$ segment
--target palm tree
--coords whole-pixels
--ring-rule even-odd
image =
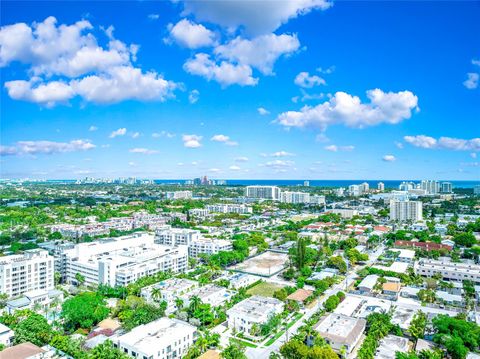
[[[181,310],[183,308],[184,302],[181,298],[177,297],[176,299],[175,297],[175,305],[177,309],[177,310]]]
[[[197,296],[192,296],[190,300],[189,309],[191,313],[193,313],[198,309],[200,304],[201,304],[201,299]]]
[[[160,300],[162,296],[160,288],[156,287],[153,287],[151,291],[151,296],[154,301],[158,303]]]

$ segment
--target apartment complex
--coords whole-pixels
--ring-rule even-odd
[[[166,192],[165,194],[165,198],[168,199],[174,199],[172,200],[181,199],[191,199],[193,196],[192,191],[187,191],[189,190],[185,191],[178,191]]]
[[[437,194],[440,190],[440,184],[438,181],[432,180],[422,180],[420,184],[420,189],[424,190],[426,193],[427,194]]]
[[[196,230],[180,228],[173,228],[170,226],[164,226],[158,229],[157,228],[155,239],[156,243],[160,244],[173,246],[180,245],[188,245],[194,241],[200,239],[200,231]]]
[[[171,278],[149,286],[145,287],[141,290],[141,297],[145,298],[148,302],[153,302],[157,300],[166,301],[167,303],[167,310],[172,309],[175,305],[175,299],[185,294],[198,287],[198,282],[192,280],[179,278]],[[160,298],[155,298],[155,293],[157,289],[160,294]]]
[[[256,295],[239,302],[227,311],[228,325],[229,328],[235,328],[236,331],[247,334],[250,334],[253,325],[260,325],[265,323],[273,316],[283,312],[284,304],[276,298],[264,297]]]
[[[281,192],[279,187],[275,186],[260,186],[254,185],[256,186],[247,186],[245,189],[245,197],[252,198],[264,199],[275,200],[280,200],[280,194]]]
[[[232,250],[232,244],[230,241],[224,240],[205,238],[200,237],[200,231],[196,230],[177,228],[173,228],[170,226],[165,226],[156,231],[155,243],[171,246],[186,245],[188,248],[189,256],[196,258],[201,254],[207,254],[209,255],[217,253],[220,251],[227,251]]]
[[[400,200],[392,199],[390,202],[390,220],[395,221],[410,221],[415,222],[419,221],[423,219],[423,209],[422,202],[418,201]]]
[[[240,205],[236,204],[217,204],[213,205],[208,205],[204,208],[210,213],[210,212],[221,213],[232,213],[245,214],[249,214],[253,213],[253,210],[251,206]]]
[[[477,284],[480,284],[480,265],[467,263],[458,263],[447,261],[428,259],[421,259],[415,263],[414,268],[416,274],[428,277],[432,277],[435,275],[441,275],[443,280],[454,281],[460,281],[469,280]]]
[[[138,326],[127,333],[119,336],[115,336],[111,338],[115,347],[134,358],[149,359],[165,359],[182,358],[187,353],[188,349],[194,342],[196,335],[196,327],[180,320],[163,317],[150,323]]]
[[[65,262],[64,273],[67,283],[77,283],[77,273],[83,276],[87,285],[103,284],[124,286],[137,280],[142,277],[165,271],[183,272],[187,269],[188,261],[188,250],[186,246],[173,247],[156,244],[153,235],[145,233],[136,233],[131,235],[88,243],[76,244],[73,248],[67,247],[61,254]]]
[[[295,204],[299,204],[310,203],[310,195],[309,193],[301,192],[297,192],[285,191],[280,193],[280,202],[285,203]]]
[[[0,257],[0,293],[4,293],[11,297],[16,297],[33,290],[50,290],[54,288],[54,258],[46,250],[38,249],[26,250],[23,254]]]

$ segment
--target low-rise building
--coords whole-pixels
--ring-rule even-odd
[[[410,349],[409,340],[406,338],[393,335],[388,335],[381,339],[375,355],[375,359],[395,359],[397,352],[403,353],[407,353]]]
[[[236,289],[249,286],[259,280],[258,277],[253,276],[245,273],[235,273],[225,278],[226,279],[230,282],[231,287]]]
[[[183,321],[164,317],[147,324],[138,326],[125,334],[111,338],[115,347],[119,349],[123,352],[135,358],[148,359],[162,359],[181,358],[186,354],[190,346],[193,344],[196,337],[197,328]]]
[[[193,196],[192,191],[184,190],[186,191],[176,191],[166,192],[165,194],[165,198],[174,200],[179,199],[191,199]]]
[[[252,326],[256,325],[258,326],[265,323],[273,316],[283,312],[284,304],[280,300],[273,298],[255,295],[240,302],[235,305],[227,311],[228,327],[245,334],[250,334],[252,330]]]
[[[48,308],[52,303],[56,302],[60,304],[63,300],[64,295],[63,292],[55,289],[50,290],[36,290],[27,292],[26,291],[22,297],[11,300],[6,303],[6,309],[8,313],[13,314],[16,310],[29,309],[33,310],[38,309]]]
[[[215,254],[221,251],[229,251],[233,249],[232,242],[227,240],[215,239],[205,238],[201,238],[191,242],[188,247],[189,256],[194,258],[198,258],[200,254],[205,254],[210,255]]]
[[[213,307],[216,307],[221,305],[228,301],[234,294],[234,292],[224,287],[219,286],[212,284],[208,284],[201,287],[197,287],[191,290],[184,294],[179,296],[184,302],[184,306],[188,306],[190,302],[192,297],[196,296],[200,299],[202,303],[209,304]]]
[[[343,315],[333,313],[324,317],[315,325],[315,329],[336,352],[341,352],[344,348],[347,354],[352,352],[352,351],[358,343],[365,329],[366,323],[366,319],[358,319]]]
[[[480,284],[480,265],[471,263],[457,263],[445,260],[421,259],[415,263],[414,269],[416,274],[427,277],[431,277],[435,275],[441,275],[443,280],[454,281],[460,281],[469,280],[477,284]]]
[[[374,288],[380,276],[376,275],[372,275],[374,274],[366,276],[362,281],[361,281],[357,287],[360,292],[366,293],[370,293]]]
[[[13,330],[3,324],[0,323],[0,344],[6,346],[4,347],[8,347],[13,344],[14,334]],[[0,356],[1,358],[1,353]]]
[[[61,255],[65,257],[66,267],[65,277],[68,283],[77,283],[79,278],[77,274],[81,275],[87,285],[107,284],[111,286],[125,286],[145,276],[153,275],[159,272],[170,271],[176,273],[186,271],[188,264],[188,246],[171,247],[157,244],[153,235],[139,232],[131,235],[92,242],[76,244],[73,248],[67,248]]]
[[[176,309],[175,300],[176,299],[184,295],[194,289],[198,287],[198,282],[192,280],[180,278],[171,278],[149,286],[142,288],[140,295],[148,301],[150,302],[161,301],[167,301],[167,309],[168,311]],[[159,293],[157,298],[157,293]]]

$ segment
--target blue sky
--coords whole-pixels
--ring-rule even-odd
[[[328,2],[324,0],[244,2],[235,0],[210,2],[79,2],[5,1],[1,3],[0,57],[1,85],[1,178],[63,178],[135,176],[149,178],[190,178],[206,174],[212,178],[293,179],[402,179],[417,178],[479,180],[480,130],[480,4],[476,2]]]

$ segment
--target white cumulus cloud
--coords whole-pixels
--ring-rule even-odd
[[[225,87],[235,84],[242,86],[255,86],[258,82],[258,78],[254,78],[252,75],[252,68],[246,65],[238,65],[232,64],[226,61],[222,61],[219,65],[215,61],[211,60],[209,55],[204,53],[198,53],[192,58],[186,61],[183,67],[185,71],[191,74],[201,76],[207,79],[208,81],[213,80],[219,83],[224,87]]]
[[[211,141],[224,143],[225,144],[230,146],[234,146],[238,145],[238,142],[234,141],[231,140],[230,137],[222,134],[217,134],[219,135],[214,135],[211,139]]]
[[[415,136],[405,136],[404,139],[406,142],[416,147],[428,149],[443,149],[463,151],[480,151],[480,138],[467,139],[463,139],[447,137],[441,137],[437,139],[429,136],[423,135],[417,135]]]
[[[311,88],[315,86],[324,85],[326,84],[326,81],[322,78],[316,75],[311,75],[307,72],[301,72],[294,78],[294,83],[298,86],[305,88]]]
[[[348,151],[352,151],[356,148],[355,147],[351,145],[343,146],[331,145],[327,145],[329,146],[325,146],[324,149],[331,152]]]
[[[411,91],[391,92],[385,92],[379,89],[376,89],[367,91],[367,96],[370,101],[369,103],[362,103],[359,97],[343,92],[338,92],[329,100],[314,107],[309,106],[305,106],[299,111],[289,111],[282,113],[277,117],[276,122],[286,127],[312,127],[324,130],[330,125],[340,124],[353,128],[361,128],[378,125],[384,123],[391,124],[395,124],[411,117],[413,110],[418,109],[418,98]]]
[[[266,109],[262,107],[259,107],[257,110],[259,114],[263,116],[266,115],[270,114],[270,112]]]
[[[480,75],[477,73],[467,73],[467,78],[463,83],[463,84],[467,89],[471,89],[472,90],[477,88],[479,83]]]
[[[273,67],[275,62],[283,55],[291,54],[299,49],[300,43],[296,35],[290,35],[284,34],[280,35],[272,34],[257,36],[251,40],[238,37],[223,45],[218,46],[214,49],[214,53],[221,58],[226,59],[231,62],[252,67],[257,69],[264,74],[269,75],[273,73]]]
[[[189,94],[188,99],[191,104],[195,104],[199,99],[200,92],[198,90],[194,89]]]
[[[128,151],[132,153],[133,153],[149,155],[153,154],[157,154],[158,152],[157,150],[153,150],[145,148],[133,148]]]
[[[314,9],[325,10],[332,6],[332,3],[325,0],[295,0],[273,1],[248,1],[240,0],[218,1],[204,1],[186,0],[184,3],[184,14],[193,14],[198,21],[203,21],[215,23],[230,30],[240,28],[245,29],[246,34],[253,35],[263,34],[272,32],[291,19],[306,14]]]
[[[203,137],[198,135],[190,134],[185,134],[182,136],[182,140],[183,142],[185,147],[190,148],[198,148],[202,146],[201,141]]]
[[[112,132],[111,133],[109,137],[112,138],[114,138],[120,136],[124,136],[126,134],[127,130],[126,128],[120,128]]]
[[[216,43],[216,37],[214,32],[208,29],[201,24],[196,24],[192,22],[187,19],[183,19],[174,25],[172,24],[168,25],[168,28],[170,36],[167,40],[167,42],[172,40],[184,47],[192,49],[196,49],[202,47],[214,46]]]
[[[43,141],[18,141],[14,146],[0,146],[0,153],[2,156],[13,155],[25,155],[48,154],[62,153],[80,151],[84,151],[92,149],[96,147],[91,141],[87,140],[78,139],[67,142],[58,142],[42,140]]]
[[[386,162],[392,162],[396,160],[396,157],[393,155],[386,155],[382,157],[382,160]]]

